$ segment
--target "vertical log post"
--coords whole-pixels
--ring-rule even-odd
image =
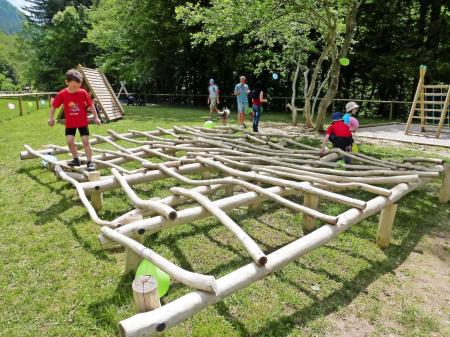
[[[380,217],[377,235],[377,245],[381,248],[386,248],[389,246],[391,237],[393,224],[398,206],[398,204],[392,204],[385,207],[382,211]]]
[[[17,96],[19,97],[19,112],[20,116],[23,116],[23,111],[22,102],[22,98],[21,96]]]
[[[36,109],[39,110],[40,109],[39,105],[39,101],[38,94],[36,94],[35,99],[36,105]]]
[[[445,163],[444,166],[443,176],[441,188],[440,187],[439,201],[442,203],[447,203],[450,199],[450,163]]]
[[[255,212],[259,210],[262,206],[262,202],[260,198],[257,199],[257,200],[248,205],[248,211],[251,212]],[[259,186],[261,186],[261,183],[255,183]]]
[[[103,194],[100,192],[93,192],[90,194],[90,198],[94,209],[98,211],[98,210],[102,209],[103,205]],[[99,171],[95,171],[93,172],[89,172],[88,175],[88,180],[91,181],[95,181],[100,180],[100,173]]]
[[[390,105],[389,116],[389,120],[392,121],[393,117],[393,103],[391,100]]]
[[[318,209],[319,197],[317,196],[309,193],[305,193],[304,196],[304,206],[305,206],[312,209]],[[307,215],[303,215],[304,223],[303,222],[303,227],[305,231],[311,231],[315,228],[316,220],[316,219],[312,217]]]
[[[129,248],[125,248],[125,267],[124,274],[128,274],[130,272],[135,272],[139,266],[143,258],[139,255]],[[133,237],[134,240],[140,242],[138,243],[143,243],[143,238],[144,237],[141,236],[137,237]]]
[[[135,309],[137,313],[147,312],[157,308],[161,307],[157,285],[156,280],[151,276],[144,275],[136,277],[132,283],[133,298],[134,302]]]

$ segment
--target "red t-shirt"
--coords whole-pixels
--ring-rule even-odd
[[[345,121],[340,120],[338,121],[332,122],[332,123],[328,128],[326,132],[327,136],[333,134],[338,137],[351,137],[352,135],[348,125],[343,122]]]
[[[93,104],[89,95],[84,89],[80,89],[74,93],[70,93],[66,87],[65,89],[61,90],[54,99],[52,105],[55,109],[61,107],[59,106],[64,105],[65,120],[65,124],[66,128],[75,128],[86,127],[88,124],[88,118],[86,108],[87,105],[89,107]]]

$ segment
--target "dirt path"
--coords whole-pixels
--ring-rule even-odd
[[[337,312],[325,317],[330,328],[326,336],[440,336],[450,336],[450,221],[449,221],[423,237],[411,254],[392,274],[384,275],[370,285],[364,293],[359,296],[348,306]]]

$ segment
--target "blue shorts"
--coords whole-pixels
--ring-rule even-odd
[[[238,106],[238,113],[245,113],[246,107],[248,106],[248,102],[241,102],[239,101],[237,102]]]

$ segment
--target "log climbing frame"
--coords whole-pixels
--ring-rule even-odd
[[[381,213],[377,237],[377,244],[383,248],[388,247],[398,202],[402,197],[432,179],[443,177],[439,201],[448,202],[450,195],[450,167],[439,159],[425,158],[406,158],[402,161],[383,160],[360,153],[349,154],[337,149],[329,150],[322,158],[318,148],[301,143],[300,135],[292,132],[254,133],[226,126],[213,129],[174,126],[170,129],[159,128],[153,131],[129,131],[123,135],[109,129],[108,136],[93,135],[90,140],[94,155],[93,159],[99,171],[87,173],[85,165],[71,169],[59,156],[69,154],[68,148],[50,144],[37,151],[26,144],[20,159],[42,158],[58,177],[74,186],[92,221],[101,227],[99,239],[103,249],[125,246],[126,272],[135,270],[142,259],[147,259],[177,281],[191,288],[192,292],[151,311],[137,314],[120,322],[119,329],[121,336],[152,336],[163,332],[212,304],[281,268],[292,261],[325,244],[353,225],[377,213]],[[145,236],[179,225],[190,223],[211,216],[215,217],[237,240],[248,255],[248,264],[220,278],[191,271],[178,266],[143,244]],[[275,203],[303,215],[303,227],[305,235],[272,252],[265,252],[228,214],[231,210],[242,207],[253,207],[264,201]],[[102,208],[104,192],[120,188],[128,198],[132,209],[114,219],[102,219],[97,212]],[[171,194],[164,198],[141,199],[132,186],[139,184],[146,184],[163,179],[171,179],[176,182],[170,190]],[[339,205],[344,211],[339,214],[328,214],[319,209],[319,200]],[[337,160],[345,156],[351,157],[351,164],[340,164]],[[370,196],[362,201],[358,195]],[[356,189],[365,193],[354,193]],[[82,162],[84,153],[80,152]]]

